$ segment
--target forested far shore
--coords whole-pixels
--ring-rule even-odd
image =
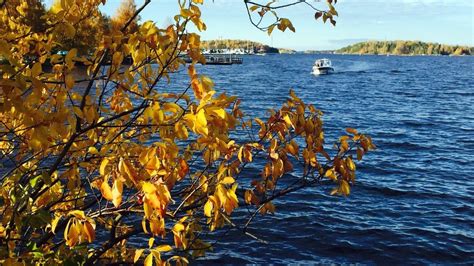
[[[290,49],[278,48],[273,47],[258,42],[246,40],[222,39],[217,40],[206,40],[201,42],[201,47],[206,50],[210,50],[233,49],[241,49],[243,50],[263,53],[295,53],[295,51]]]
[[[368,41],[366,42],[362,42],[347,46],[335,51],[336,53],[347,54],[381,54],[404,55],[474,55],[474,47],[455,45],[448,45],[436,43],[429,43],[418,41]]]

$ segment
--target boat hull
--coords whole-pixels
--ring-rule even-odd
[[[325,75],[330,74],[334,72],[334,69],[331,67],[314,67],[313,70],[313,74],[316,75]]]

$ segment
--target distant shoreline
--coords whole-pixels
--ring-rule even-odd
[[[463,46],[459,45],[450,45],[435,43],[430,43],[418,41],[369,41],[365,42],[361,42],[341,48],[333,52],[337,54],[360,54],[383,55],[418,56],[430,56],[451,55],[455,56],[472,55],[474,54],[474,47]]]
[[[474,56],[472,55],[465,55],[467,54],[460,55],[448,54],[450,55],[434,54],[373,54],[367,53],[363,54],[349,53],[333,53],[331,54],[338,55],[350,55],[369,56],[391,56],[410,57],[420,56],[425,57],[455,57]]]
[[[453,56],[474,55],[474,47],[459,45],[450,45],[417,41],[408,41],[404,40],[392,41],[369,41],[356,43],[336,50],[311,50],[297,51],[292,49],[278,48],[257,42],[246,40],[224,39],[218,40],[210,40],[202,41],[202,48],[209,52],[216,51],[223,51],[227,53],[248,54],[316,54],[361,55],[402,56],[430,56],[451,55]]]

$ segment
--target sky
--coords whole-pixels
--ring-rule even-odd
[[[296,29],[296,33],[288,32],[283,33],[275,30],[271,37],[252,26],[248,19],[243,0],[206,0],[201,8],[203,19],[207,25],[207,31],[201,33],[202,39],[206,40],[215,39],[241,39],[257,41],[279,48],[288,48],[298,50],[319,50],[336,49],[356,42],[368,40],[418,40],[423,41],[474,46],[474,1],[470,0],[339,0],[335,6],[339,14],[336,27],[314,20],[314,11],[302,4],[279,11],[280,16],[291,19]],[[152,0],[151,4],[145,9],[141,16],[141,21],[152,20],[159,26],[164,26],[170,23],[177,12],[177,0]],[[102,10],[109,15],[113,15],[121,0],[108,0],[107,4]],[[324,1],[306,0],[321,8],[326,7]],[[136,0],[137,6],[141,5],[144,0]],[[287,0],[279,0],[280,4],[293,1]]]

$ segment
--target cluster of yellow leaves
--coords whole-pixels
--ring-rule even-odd
[[[334,160],[333,167],[325,172],[325,176],[339,183],[339,186],[331,191],[331,194],[339,194],[347,196],[350,194],[350,188],[349,184],[353,184],[355,181],[356,166],[353,160],[352,154],[347,156],[344,159],[344,155],[354,148],[350,145],[350,141],[354,147],[357,143],[356,153],[357,159],[360,161],[367,152],[376,148],[370,137],[361,134],[355,129],[347,127],[346,132],[354,136],[344,136],[340,137],[338,146],[339,148],[338,156]]]
[[[68,214],[71,216],[68,222],[64,231],[64,236],[67,246],[74,246],[85,241],[91,243],[95,238],[95,228],[96,226],[94,220],[85,216],[84,212],[76,210],[77,211],[72,211]]]

